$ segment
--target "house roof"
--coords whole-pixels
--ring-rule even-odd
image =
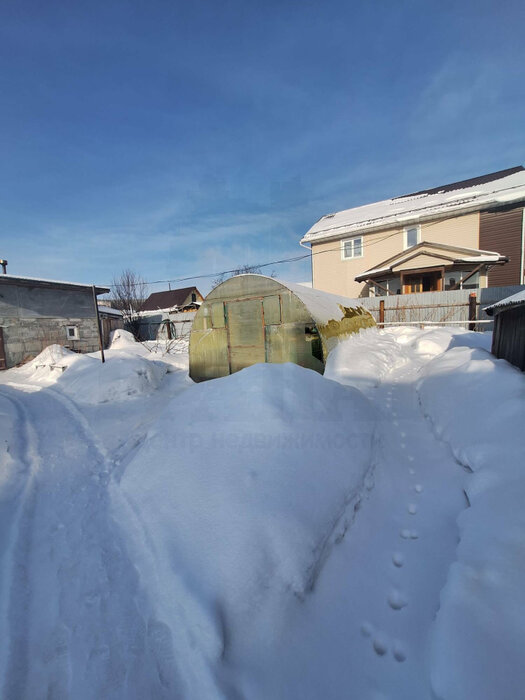
[[[407,262],[414,257],[428,253],[428,255],[436,254],[443,259],[448,260],[449,265],[490,263],[495,264],[507,262],[508,258],[496,252],[481,250],[424,241],[407,249],[384,261],[374,268],[357,275],[354,279],[359,282],[382,275],[393,274],[395,268]]]
[[[155,311],[167,309],[170,309],[177,306],[182,306],[191,292],[195,291],[201,296],[199,291],[195,286],[152,293],[144,302],[140,310],[143,311]]]
[[[92,290],[93,285],[66,281],[61,281],[30,277],[0,274],[0,283],[10,284],[11,283],[20,284],[26,286],[56,287],[64,289],[73,288],[71,289],[82,288]],[[95,286],[95,291],[97,295],[102,294],[109,293],[109,288]]]
[[[520,305],[525,305],[525,289],[513,295],[499,301],[489,306],[484,309],[486,313],[490,316],[503,310],[509,308]]]
[[[508,205],[514,202],[525,201],[525,169],[520,165],[509,169],[385,200],[325,215],[311,227],[301,241],[305,243],[328,239],[336,239],[349,234],[364,233],[378,229],[405,226],[427,220],[457,216],[493,207]]]

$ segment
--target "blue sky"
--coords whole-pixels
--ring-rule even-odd
[[[0,256],[9,259],[9,273],[106,284],[128,266],[150,281],[200,275],[302,254],[298,240],[321,215],[372,201],[525,163],[524,2],[349,1],[341,2],[163,1],[7,2],[0,8]],[[307,280],[311,271],[308,261],[275,267],[282,279]],[[205,294],[211,280],[196,281]]]

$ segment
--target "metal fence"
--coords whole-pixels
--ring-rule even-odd
[[[373,315],[377,323],[388,325],[453,325],[469,327],[474,330],[492,330],[493,320],[485,313],[484,309],[494,303],[525,289],[525,285],[504,287],[494,287],[483,289],[417,293],[412,294],[362,298],[351,300],[357,305],[363,306]]]

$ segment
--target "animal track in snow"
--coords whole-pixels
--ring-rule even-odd
[[[419,535],[418,535],[417,531],[408,529],[402,529],[400,532],[400,537],[403,539],[418,539]]]
[[[407,508],[409,514],[414,515],[416,514],[418,509],[416,505],[414,504],[409,504]]]
[[[394,420],[393,423],[394,426],[398,426],[399,424],[397,420]]]
[[[414,486],[414,490],[419,494],[423,492],[423,486],[419,484],[418,484]]]
[[[408,471],[410,475],[415,475],[416,472],[415,471],[413,468],[409,468],[409,470]]]
[[[387,600],[390,607],[394,610],[398,611],[407,606],[408,602],[401,592],[397,589],[393,589],[390,593]]]
[[[410,455],[408,455],[408,460],[412,462],[414,461],[414,456]]]
[[[406,432],[401,432],[400,434],[402,438],[406,437]]]
[[[392,652],[395,660],[401,663],[405,661],[407,657],[407,654],[405,650],[403,645],[398,640],[394,640]]]
[[[404,556],[399,552],[394,552],[392,556],[392,561],[394,565],[398,568],[402,567],[404,564]]]
[[[374,639],[373,644],[373,648],[376,654],[380,656],[384,656],[388,650],[388,645],[386,637],[380,633]]]
[[[401,448],[404,449],[406,448],[406,444],[405,442],[401,442],[400,445]]]
[[[362,636],[367,637],[371,637],[374,632],[374,629],[371,623],[370,623],[366,621],[362,623],[361,628],[360,627]]]

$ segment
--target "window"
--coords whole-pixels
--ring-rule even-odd
[[[341,251],[342,259],[346,259],[357,258],[363,257],[363,245],[362,236],[341,241]]]
[[[75,326],[68,326],[66,327],[66,331],[67,339],[70,340],[77,340],[79,339],[78,328]]]
[[[416,245],[420,242],[420,229],[419,225],[414,227],[408,227],[404,229],[404,249],[410,248]]]

